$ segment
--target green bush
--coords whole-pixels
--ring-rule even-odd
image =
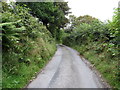
[[[67,29],[67,32],[65,33],[68,33],[65,38],[65,35],[63,39],[63,44],[67,45],[68,46],[72,47],[80,52],[80,54],[84,56],[87,59],[99,70],[109,83],[112,87],[119,88],[120,84],[119,82],[120,80],[120,70],[119,66],[120,66],[119,50],[119,46],[120,38],[119,40],[120,34],[120,24],[119,19],[120,21],[119,9],[115,12],[115,16],[113,17],[113,21],[105,23],[102,22],[97,19],[93,18],[91,18],[90,23],[86,18],[86,16],[83,16],[76,18],[71,26],[70,30],[70,34]],[[111,70],[114,68],[114,69],[112,72]],[[87,16],[87,18],[89,17],[91,16]],[[71,27],[72,29],[71,31]],[[83,20],[85,21],[82,21]]]
[[[53,55],[56,49],[55,40],[52,38],[51,34],[41,22],[36,18],[29,14],[29,9],[25,7],[20,6],[13,3],[12,3],[9,5],[5,3],[2,2],[3,9],[1,15],[2,13],[2,22],[0,25],[1,28],[3,33],[2,36],[2,45],[3,49],[2,58],[2,73],[3,71],[2,80],[2,87],[5,88],[22,88],[28,83],[30,79],[35,76],[35,75],[48,61]]]

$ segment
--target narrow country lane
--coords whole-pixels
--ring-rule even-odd
[[[59,45],[56,53],[52,59],[47,66],[43,69],[41,73],[38,74],[37,78],[32,81],[32,82],[28,84],[27,88],[107,88],[108,86],[99,76],[99,75],[95,73],[95,71],[88,66],[84,60],[80,57],[78,52],[66,46],[60,45]]]

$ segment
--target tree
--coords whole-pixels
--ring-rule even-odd
[[[67,2],[38,2],[40,3],[36,2],[38,3],[34,2],[35,3],[31,2],[33,3],[27,2],[24,2],[20,3],[16,3],[21,5],[24,6],[23,4],[26,4],[28,8],[32,9],[31,10],[30,13],[34,16],[38,18],[39,18],[39,20],[43,22],[43,23],[52,34],[54,36],[56,36],[54,32],[57,32],[54,30],[58,30],[56,31],[61,30],[59,29],[65,27],[66,23],[68,23],[68,19],[64,16],[67,15],[68,15],[69,11],[70,8],[68,7]]]
[[[70,26],[68,30],[66,31],[69,32],[74,31],[72,30],[78,27],[82,24],[84,23],[85,24],[93,24],[93,21],[95,23],[99,23],[101,22],[97,19],[91,16],[87,15],[77,17],[73,15],[70,15],[69,18]]]
[[[116,8],[118,9],[115,9],[114,15],[112,21],[109,21],[108,27],[110,27],[109,32],[110,30],[110,37],[113,38],[112,42],[117,45],[120,45],[120,8]]]

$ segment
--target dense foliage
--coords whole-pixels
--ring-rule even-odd
[[[2,31],[2,47],[3,51],[2,56],[2,67],[3,77],[2,75],[3,82],[2,84],[4,88],[20,88],[24,87],[29,80],[33,78],[38,71],[43,67],[54,53],[56,49],[55,43],[62,40],[63,44],[67,45],[74,48],[79,51],[81,55],[82,55],[90,61],[102,74],[110,84],[112,86],[116,88],[120,88],[120,60],[119,56],[120,56],[119,52],[120,40],[120,10],[119,8],[115,10],[115,15],[113,16],[113,20],[106,23],[99,20],[98,19],[88,15],[77,17],[73,15],[70,16],[69,20],[64,16],[68,15],[70,13],[69,10],[70,9],[67,4],[67,2],[38,2],[40,3],[32,2],[23,2],[7,4],[2,2],[2,12],[0,12],[0,13],[2,17],[2,23],[0,23],[0,27]],[[65,30],[63,29],[67,24],[69,21],[71,26],[67,29]]]
[[[54,53],[56,49],[55,42],[55,41],[52,37],[50,32],[46,28],[38,19],[29,14],[29,9],[25,7],[19,6],[21,5],[16,5],[13,3],[12,3],[9,5],[5,3],[2,2],[3,9],[2,10],[2,22],[0,25],[1,28],[3,33],[2,36],[2,44],[3,50],[2,61],[3,67],[2,65],[3,73],[3,84],[2,84],[4,88],[17,88],[24,87],[29,80],[43,67]]]
[[[59,30],[64,27],[65,27],[66,23],[68,23],[68,19],[64,16],[67,15],[68,15],[69,11],[69,6],[68,8],[67,2],[19,2],[21,3],[16,3],[22,6],[27,5],[27,7],[29,7],[31,9],[30,12],[32,15],[38,18],[39,18],[39,20],[43,22],[43,23],[51,33],[54,38],[56,38],[56,40],[60,40],[61,37],[60,36],[61,31]]]
[[[118,88],[120,85],[120,67],[119,54],[120,36],[120,11],[116,10],[115,14],[112,21],[106,22],[108,23],[104,23],[95,18],[92,17],[88,15],[77,17],[71,15],[70,18],[70,22],[71,26],[67,29],[65,31],[67,35],[66,34],[66,38],[65,35],[63,39],[63,44],[70,46],[74,48],[79,51],[81,55],[84,55],[84,57],[91,61],[91,62],[103,75],[112,86]]]

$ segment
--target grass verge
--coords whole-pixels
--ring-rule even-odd
[[[3,53],[3,68],[2,75],[3,73],[2,78],[2,88],[22,88],[26,86],[29,82],[31,80],[34,78],[35,78],[36,74],[45,66],[54,54],[56,50],[56,46],[54,41],[54,44],[52,41],[52,44],[48,42],[46,42],[43,40],[39,38],[33,42],[32,40],[29,40],[29,47],[33,47],[27,51],[28,52],[22,54],[22,53],[9,52]],[[22,56],[22,60],[21,58]]]
[[[119,73],[118,64],[118,58],[116,57],[110,57],[109,53],[105,50],[104,49],[101,53],[97,54],[99,53],[93,48],[87,48],[92,46],[88,45],[80,45],[82,46],[77,45],[72,47],[73,48],[80,52],[80,54],[84,56],[85,58],[91,62],[91,64],[93,64],[96,68],[102,75],[102,77],[104,77],[110,85],[111,86],[114,88],[120,88],[120,85],[118,71]]]

